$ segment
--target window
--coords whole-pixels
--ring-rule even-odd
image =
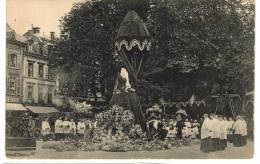
[[[39,50],[41,55],[44,55],[44,52],[43,47],[44,49],[43,45],[39,45]]]
[[[33,41],[31,39],[28,44],[28,50],[29,52],[33,52]]]
[[[19,95],[20,93],[20,85],[19,87],[20,83],[20,78],[19,80],[18,75],[11,75],[7,77],[7,94],[14,95]]]
[[[33,86],[28,86],[28,99],[33,99]]]
[[[17,55],[15,54],[10,54],[9,66],[12,67],[16,68],[17,66]]]
[[[14,95],[16,92],[16,86],[14,81],[11,81],[10,84],[10,94]]]
[[[30,62],[28,64],[28,77],[33,77],[33,64],[34,63]]]
[[[41,63],[39,66],[39,77],[42,78],[43,78],[44,72],[43,74],[44,69],[43,71],[43,65]]]

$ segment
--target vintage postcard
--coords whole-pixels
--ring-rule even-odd
[[[6,53],[5,148],[5,154],[8,159],[250,159],[254,157],[254,85],[255,55],[254,51],[255,39],[255,0],[250,0],[6,0]]]

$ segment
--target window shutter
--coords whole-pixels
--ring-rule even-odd
[[[43,68],[43,74],[44,78],[48,79],[49,78],[48,71],[48,65],[44,65]]]
[[[28,64],[27,60],[24,60],[24,76],[27,77],[28,77]]]
[[[21,78],[17,77],[16,82],[16,94],[19,95],[20,95],[20,79]]]
[[[8,65],[10,68],[11,64],[11,54],[7,54],[8,60]]]
[[[21,55],[17,55],[17,68],[20,69],[21,65]]]

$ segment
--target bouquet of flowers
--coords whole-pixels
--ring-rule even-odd
[[[149,107],[146,111],[148,113],[156,112],[161,113],[162,111],[162,110],[158,104],[153,105],[150,109]]]

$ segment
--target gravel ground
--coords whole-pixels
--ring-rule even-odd
[[[151,151],[146,151],[124,152],[109,152],[97,151],[93,152],[79,151],[74,151],[58,152],[52,149],[41,149],[43,142],[41,141],[37,141],[37,148],[35,154],[22,156],[20,153],[15,156],[9,156],[9,158],[28,159],[214,159],[212,158],[219,159],[247,159],[253,157],[254,147],[254,143],[249,140],[247,145],[243,147],[235,147],[234,148],[232,144],[228,144],[228,148],[226,150],[209,153],[204,153],[199,150],[200,145],[185,146],[169,150]],[[47,141],[50,142],[56,142],[54,141]]]

